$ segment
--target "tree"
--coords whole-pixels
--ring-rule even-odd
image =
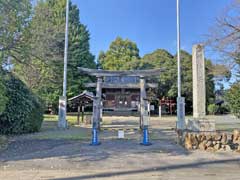
[[[239,118],[240,118],[240,97],[239,99],[240,95],[240,83],[238,82],[234,84],[233,84],[229,90],[227,91],[226,98],[231,110],[231,112]]]
[[[34,9],[32,17],[28,27],[29,37],[28,35],[27,41],[34,56],[30,56],[29,58],[25,59],[27,63],[26,64],[20,63],[16,63],[14,70],[14,73],[18,75],[32,90],[43,98],[46,104],[51,104],[56,108],[58,103],[58,99],[61,94],[62,88],[63,68],[64,46],[66,0],[49,0],[43,1],[38,1],[38,2]],[[69,21],[69,39],[68,62],[68,84],[67,95],[72,96],[78,94],[83,88],[83,82],[89,81],[89,77],[81,77],[76,68],[80,66],[86,67],[95,68],[94,56],[89,52],[89,41],[90,37],[86,26],[80,23],[79,14],[79,9],[70,2]]]
[[[26,54],[27,49],[28,49],[25,43],[25,35],[28,34],[25,30],[29,23],[31,15],[31,5],[30,0],[0,0],[0,45],[1,63],[6,60],[10,55],[12,57],[16,60],[23,63],[22,59]]]
[[[224,61],[224,64],[228,64],[231,68],[235,70],[235,72],[239,73],[240,67],[239,69],[240,59],[240,20],[239,22],[240,14],[240,1],[238,0],[234,0],[231,5],[225,8],[225,10],[223,14],[217,18],[215,25],[212,28],[209,34],[209,37],[206,43],[209,47],[210,47],[215,51],[219,53]]]
[[[232,112],[239,117],[239,105],[240,99],[239,88],[240,66],[240,20],[239,22],[240,16],[240,0],[234,0],[229,6],[225,8],[225,10],[223,14],[217,18],[216,23],[209,33],[209,37],[207,42],[206,42],[208,46],[214,50],[212,51],[218,52],[223,61],[223,64],[228,67],[232,71],[228,73],[225,69],[227,68],[217,68],[222,72],[226,72],[224,73],[229,74],[233,73],[235,79],[235,83],[231,87],[226,94],[227,103],[228,103],[230,107]],[[220,81],[220,88],[223,89],[222,83]],[[228,81],[232,75],[228,75]]]
[[[76,6],[72,6],[70,10],[70,32],[69,53],[68,74],[68,96],[73,96],[78,94],[80,90],[84,90],[84,83],[92,80],[90,77],[86,76],[82,76],[78,73],[77,67],[96,68],[96,64],[94,60],[94,56],[90,53],[90,43],[89,45],[90,36],[86,26],[80,23],[79,14],[79,10]]]
[[[159,77],[152,77],[147,80],[150,82],[159,83],[158,89],[149,89],[148,94],[153,99],[159,98],[168,97],[172,99],[176,99],[177,95],[177,57],[172,55],[164,49],[159,49],[149,54],[144,55],[143,58],[139,59],[139,55],[134,54],[134,56],[130,56],[129,49],[125,47],[129,47],[121,38],[117,38],[114,42],[112,42],[109,49],[106,53],[100,51],[99,58],[100,63],[103,69],[117,70],[140,69],[148,69],[163,68],[164,70]],[[192,112],[192,56],[185,51],[181,51],[181,63],[182,73],[181,77],[182,81],[182,94],[186,99],[186,112]],[[214,99],[214,84],[213,75],[212,71],[214,67],[210,60],[206,60],[206,73],[207,103],[213,103]],[[135,44],[134,47],[138,47]],[[135,48],[134,52],[137,52]],[[128,39],[128,43],[130,43]]]
[[[160,77],[152,79],[154,81],[159,83],[158,94],[158,98],[167,97],[171,98],[176,100],[177,94],[177,58],[165,50],[159,49],[151,53],[146,55],[142,58],[141,65],[140,69],[151,68],[162,68],[165,70],[160,75]],[[182,83],[182,94],[185,98],[186,104],[186,112],[192,112],[192,56],[185,51],[181,51],[181,63],[182,73],[181,77]],[[206,60],[206,79],[207,103],[214,100],[214,87],[213,76],[211,72],[213,66],[210,60]]]
[[[22,61],[20,57],[17,58],[17,56],[23,56],[25,55],[26,47],[23,46],[25,40],[23,37],[25,33],[25,29],[28,25],[31,13],[31,4],[29,0],[0,0],[0,65],[1,63],[0,72],[0,87],[1,91],[0,92],[0,115],[4,111],[8,98],[6,93],[7,89],[4,84],[4,79],[2,65],[8,60],[10,56],[14,58],[18,61]]]
[[[158,77],[150,80],[152,81],[160,83],[159,84],[158,92],[158,96],[164,97],[165,96],[170,97],[174,97],[175,95],[173,90],[176,89],[176,84],[173,83],[173,82],[176,78],[177,77],[175,72],[177,67],[176,62],[173,58],[174,58],[170,53],[163,49],[159,49],[153,52],[154,53],[147,54],[144,56],[143,57],[140,64],[139,65],[139,69],[146,69],[163,68],[164,70],[165,71],[161,73],[160,78]]]
[[[214,77],[214,80],[216,87],[217,85],[220,90],[224,90],[224,83],[228,82],[230,79],[232,75],[231,71],[226,65],[222,64],[215,64],[211,65],[213,66],[212,70],[211,70]]]
[[[4,82],[4,79],[2,74],[2,70],[0,68],[0,90],[1,88],[0,95],[0,116],[4,110],[5,110],[8,99],[6,89]]]
[[[101,52],[98,58],[98,60],[100,63],[103,69],[110,70],[129,70],[131,67],[131,63],[139,60],[140,58],[139,53],[139,49],[138,49],[136,44],[128,39],[124,40],[120,37],[117,37],[111,44],[109,48],[110,49],[105,52],[107,53]]]

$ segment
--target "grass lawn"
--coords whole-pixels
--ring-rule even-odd
[[[56,139],[73,140],[90,140],[91,138],[91,133],[92,132],[81,129],[69,129],[71,130],[59,131],[50,131],[42,133],[36,134],[38,135],[33,136],[34,139],[44,140],[51,139]]]
[[[67,119],[69,124],[69,128],[65,130],[58,129],[57,127],[58,115],[44,115],[44,120],[41,132],[34,135],[34,138],[41,139],[57,139],[80,140],[85,140],[89,141],[91,138],[91,126],[72,126],[77,124],[77,114],[68,114]],[[240,129],[240,121],[236,120],[230,116],[207,116],[208,119],[216,119],[216,130],[223,131],[232,132],[233,129]],[[129,116],[130,117],[118,116],[104,116],[103,119],[102,125],[120,124],[125,125],[133,125],[133,126],[138,124],[139,117]],[[157,117],[151,117],[150,122],[157,126],[163,126],[167,128],[171,127],[175,127],[175,123],[177,118],[176,116],[164,116],[161,118]],[[151,139],[155,140],[169,138],[167,137],[159,137],[159,134],[151,133]],[[185,118],[192,118],[190,115]]]
[[[67,115],[67,120],[70,126],[71,125],[77,124],[77,113],[72,113],[69,115]],[[44,116],[44,120],[45,122],[50,121],[56,121],[57,123],[58,119],[58,115],[54,115],[46,114]],[[85,115],[90,115],[90,113],[85,113]],[[80,117],[80,122],[81,120],[81,115]]]
[[[75,140],[90,140],[91,136],[91,132],[90,129],[86,128],[72,126],[76,124],[77,124],[77,115],[71,114],[72,115],[67,115],[68,125],[69,123],[69,128],[64,130],[60,129],[57,128],[58,116],[59,115],[53,115],[45,114],[44,116],[44,120],[42,126],[42,127],[39,133],[32,134],[31,137],[31,138],[44,140],[45,139],[56,139]]]
[[[237,123],[233,124],[216,124],[216,129],[219,131],[224,131],[231,132],[236,129],[239,129],[240,131],[240,123]]]
[[[47,121],[45,122],[50,121],[56,121],[57,123],[58,119],[58,115],[53,115],[45,114],[44,117],[44,121]],[[70,125],[76,124],[77,122],[77,115],[67,115],[67,120]]]

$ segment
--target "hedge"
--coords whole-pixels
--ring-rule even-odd
[[[35,132],[40,130],[43,119],[43,108],[42,104],[38,98],[29,90],[25,84],[13,75],[7,72],[4,79],[4,84],[6,88],[6,92],[8,99],[5,110],[0,115],[0,134],[15,134]]]

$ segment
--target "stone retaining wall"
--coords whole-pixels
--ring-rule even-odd
[[[238,130],[234,130],[233,132],[228,134],[226,133],[198,133],[188,132],[184,134],[182,144],[186,149],[191,150],[195,150],[197,149],[209,151],[233,151],[240,152],[240,131]]]

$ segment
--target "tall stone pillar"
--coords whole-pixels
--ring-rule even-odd
[[[98,98],[96,97],[94,97],[93,102],[93,108],[92,123],[92,128],[94,129],[98,129],[99,127],[98,111]]]
[[[101,98],[102,94],[102,81],[103,83],[102,77],[97,77],[97,83],[96,92],[96,96]]]
[[[187,129],[192,131],[205,132],[214,132],[215,130],[215,121],[213,120],[208,119],[205,117],[206,113],[206,95],[205,74],[205,67],[204,52],[204,48],[202,45],[198,44],[199,45],[194,45],[192,51],[192,62],[193,92],[193,119],[188,119],[186,123],[187,125]]]
[[[140,77],[140,128],[143,128],[143,126],[147,126],[148,124],[148,110],[147,112],[148,106],[147,100],[146,89],[146,82],[144,78],[145,77]]]
[[[192,51],[192,63],[193,83],[193,117],[196,118],[201,118],[205,116],[206,114],[206,94],[205,75],[205,67],[204,52],[204,48],[203,46],[198,44],[199,45],[194,45]]]
[[[98,130],[100,128],[101,114],[101,105],[102,89],[102,77],[97,77],[97,81],[96,94],[96,99],[94,103],[95,108],[94,109],[94,116],[93,116],[95,119],[95,126]]]

